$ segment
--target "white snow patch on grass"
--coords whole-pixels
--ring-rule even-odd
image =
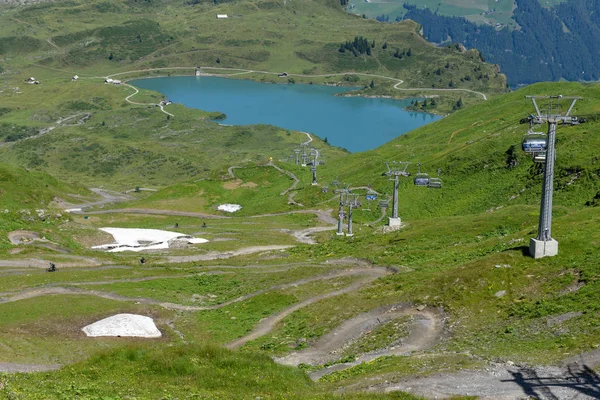
[[[132,314],[118,314],[93,323],[81,329],[89,337],[113,336],[128,337],[134,337],[157,338],[162,336],[161,332],[157,328],[152,318],[144,316]]]
[[[209,241],[201,238],[196,238],[182,233],[153,229],[121,228],[100,228],[100,230],[112,235],[116,243],[94,246],[93,249],[104,249],[110,252],[133,251],[139,252],[144,250],[165,249],[169,249],[169,240],[183,240],[191,244],[205,243]]]
[[[222,204],[217,207],[218,210],[221,211],[228,212],[232,213],[238,211],[242,208],[242,206],[238,204]]]

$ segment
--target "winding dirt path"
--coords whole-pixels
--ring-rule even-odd
[[[482,97],[485,101],[488,97],[483,93],[468,89],[456,88],[441,89],[443,88],[402,88],[397,87],[405,82],[400,79],[382,75],[363,73],[351,71],[350,72],[312,75],[298,74],[287,74],[287,76],[294,77],[312,78],[319,77],[328,77],[343,76],[349,74],[387,80],[396,82],[393,86],[394,90],[407,91],[459,91],[472,93]],[[237,73],[227,74],[210,74],[202,73],[202,75],[217,76],[233,76],[253,73],[271,75],[279,75],[279,72],[275,72],[235,68],[217,67],[165,67],[163,68],[155,68],[126,71],[108,75],[103,78],[110,78],[122,75],[145,72],[168,70],[193,70],[194,72],[198,69],[203,70],[226,71],[237,71]],[[126,101],[132,104],[150,106],[159,106],[162,112],[170,116],[174,117],[174,115],[164,110],[163,106],[159,104],[149,103],[138,103],[129,99],[139,93],[138,89],[131,85],[126,83],[121,83],[135,90],[134,93],[126,97]]]
[[[235,166],[230,166],[228,169],[228,173],[231,178],[234,179],[235,179],[235,175],[233,171],[235,169],[239,169],[243,167]]]
[[[322,294],[312,297],[285,309],[260,321],[258,325],[248,334],[227,344],[226,347],[230,349],[235,349],[240,347],[249,341],[254,340],[271,332],[276,325],[289,315],[296,311],[309,305],[320,301],[326,299],[348,293],[355,292],[375,280],[391,273],[389,269],[378,267],[373,268],[349,270],[349,273],[354,272],[354,274],[365,275],[365,278],[353,283],[345,288]],[[348,275],[339,275],[342,276],[350,276]]]
[[[456,88],[452,89],[432,88],[399,88],[398,86],[404,83],[404,81],[400,79],[382,75],[354,72],[353,70],[349,72],[311,75],[299,74],[295,74],[291,73],[286,75],[292,77],[302,77],[306,78],[317,77],[326,77],[343,76],[349,74],[361,76],[378,78],[386,80],[390,80],[396,82],[393,87],[394,89],[399,90],[426,91],[463,91],[477,94],[487,101],[487,96],[483,93],[467,89]],[[135,70],[117,73],[106,76],[108,77],[113,77],[132,73],[147,72],[162,70],[195,70],[198,68],[202,70],[233,71],[237,71],[240,73],[234,74],[224,74],[232,76],[244,74],[255,73],[270,75],[279,75],[279,72],[275,72],[223,67],[167,67],[163,68],[156,68]],[[214,74],[206,74],[210,76]]]
[[[75,213],[84,214],[81,209],[87,207],[103,206],[107,204],[117,203],[136,199],[134,197],[126,193],[122,193],[98,188],[89,188],[90,191],[100,196],[102,199],[95,201],[91,201],[80,203],[73,203],[62,200],[57,201],[58,206],[71,213]]]
[[[368,277],[341,290],[314,297],[289,308],[299,309],[315,301],[353,291],[378,278],[392,272],[387,269],[379,267],[359,268],[340,271],[335,271],[320,275],[301,279],[293,282],[275,285],[268,288],[259,290],[215,305],[207,306],[198,306],[186,305],[168,302],[163,302],[150,298],[124,296],[109,292],[57,286],[27,289],[13,293],[0,293],[0,304],[19,301],[47,295],[78,295],[93,296],[112,300],[138,303],[159,306],[166,309],[180,311],[202,311],[222,308],[234,303],[244,301],[270,291],[280,290],[317,281],[352,276],[366,276]],[[93,282],[81,282],[82,285],[93,285]],[[106,284],[99,280],[97,284]],[[159,277],[155,279],[163,279]]]
[[[317,243],[311,236],[315,233],[327,231],[331,230],[335,230],[338,228],[335,226],[327,226],[325,227],[314,227],[296,231],[293,231],[292,234],[296,239],[299,243],[308,244],[315,244]]]
[[[248,218],[258,218],[278,216],[284,215],[297,214],[315,214],[320,221],[327,224],[336,224],[337,220],[330,215],[333,209],[323,210],[309,209],[311,210],[299,210],[286,212],[276,213],[272,213],[250,216]]]
[[[433,309],[423,309],[419,310],[409,305],[397,305],[379,308],[347,320],[340,326],[318,340],[311,348],[279,358],[274,359],[280,364],[296,366],[300,364],[320,365],[340,359],[339,350],[349,343],[360,338],[364,334],[389,321],[405,316],[414,316],[409,334],[400,345],[388,347],[360,355],[352,362],[337,364],[311,373],[310,377],[315,380],[325,375],[385,356],[396,355],[407,355],[415,351],[423,350],[432,346],[441,333],[443,324],[441,314]]]
[[[288,188],[279,194],[284,197],[288,193],[288,204],[295,205],[303,207],[303,204],[296,202],[294,199],[296,192],[289,193],[296,188],[300,182],[299,178],[293,173],[289,171],[285,170],[274,164],[271,159],[268,164],[268,165],[274,168],[278,171],[290,177],[295,182]]]
[[[162,260],[163,262],[174,263],[194,262],[203,261],[207,261],[231,258],[233,257],[271,251],[284,250],[295,246],[292,245],[266,245],[264,246],[252,246],[224,252],[210,252],[206,254],[183,256],[168,256]]]
[[[121,83],[121,85],[127,86],[135,91],[134,93],[130,95],[125,98],[126,101],[132,104],[138,105],[149,106],[158,106],[162,112],[168,115],[169,116],[174,117],[174,115],[170,113],[165,110],[164,109],[162,104],[148,103],[141,103],[135,102],[130,100],[130,98],[138,94],[139,90],[133,86],[127,83]]]
[[[41,239],[40,234],[36,232],[24,230],[17,230],[8,233],[8,238],[11,243],[17,245],[22,244]]]
[[[192,212],[178,211],[154,209],[136,208],[125,208],[121,209],[115,209],[91,211],[71,210],[71,214],[86,215],[113,214],[116,213],[142,214],[149,215],[158,215],[179,216],[199,218],[210,219],[229,219],[232,217],[219,215],[197,212]]]
[[[22,259],[18,260],[8,259],[0,259],[0,267],[27,268],[48,268],[50,261],[56,262],[56,260],[41,258],[31,258],[27,259]],[[111,262],[103,262],[91,257],[80,256],[61,254],[60,259],[71,259],[75,261],[71,262],[60,262],[59,268],[68,267],[91,266],[97,266],[109,264]]]

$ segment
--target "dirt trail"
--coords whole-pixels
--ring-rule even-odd
[[[57,261],[50,256],[47,258],[34,258],[15,260],[11,259],[5,260],[0,260],[0,267],[27,268],[47,268],[51,261],[56,263]],[[94,258],[82,256],[69,255],[61,254],[60,256],[61,260],[66,258],[78,261],[68,262],[59,261],[59,267],[69,267],[90,266],[98,266],[106,264],[109,264],[109,262],[104,263]]]
[[[162,262],[175,263],[206,261],[221,259],[225,259],[238,256],[270,251],[283,250],[293,247],[292,245],[267,245],[263,246],[252,246],[226,252],[210,252],[206,254],[185,256],[169,256],[163,259]]]
[[[85,215],[111,214],[118,213],[142,214],[149,215],[161,215],[178,216],[211,219],[228,219],[232,217],[196,212],[192,212],[176,211],[155,209],[135,208],[125,208],[121,209],[116,209],[92,211],[70,211],[74,214]]]
[[[302,204],[298,203],[294,200],[296,193],[294,192],[290,193],[291,191],[295,189],[300,182],[296,175],[289,171],[285,170],[281,168],[276,165],[270,160],[268,165],[271,166],[281,173],[285,174],[294,180],[294,183],[287,189],[280,193],[280,196],[284,196],[289,193],[288,197],[288,203],[294,205],[303,206]]]
[[[573,363],[563,367],[521,367],[502,364],[492,364],[483,371],[465,371],[448,374],[438,374],[424,377],[407,379],[398,383],[386,383],[369,387],[368,391],[382,392],[405,391],[416,395],[430,398],[443,399],[458,396],[476,396],[480,399],[499,400],[532,399],[554,400],[563,399],[583,400],[600,398],[599,377],[588,365],[580,363]]]
[[[287,316],[296,311],[309,305],[325,299],[356,291],[360,289],[373,281],[392,272],[388,269],[375,267],[366,269],[358,269],[354,271],[366,276],[366,277],[344,288],[334,291],[318,295],[303,301],[287,308],[278,313],[264,319],[259,322],[252,332],[227,344],[226,348],[235,349],[243,345],[249,341],[254,340],[269,333],[280,322]]]
[[[317,227],[309,228],[292,232],[292,234],[296,239],[299,243],[310,244],[314,244],[318,243],[310,236],[313,234],[319,232],[327,231],[336,229],[336,226],[328,226],[324,227]]]
[[[374,221],[370,222],[365,225],[370,226],[371,226],[376,224],[380,222],[386,215],[386,208],[381,208],[381,214],[379,218]]]
[[[169,116],[174,117],[174,115],[168,112],[163,108],[163,104],[147,103],[140,103],[132,101],[130,98],[138,94],[139,90],[135,87],[127,83],[121,83],[121,84],[130,88],[134,90],[134,93],[130,95],[125,98],[126,101],[132,104],[138,105],[155,106],[159,106],[162,112],[168,115]]]
[[[340,359],[339,350],[349,343],[357,339],[366,332],[372,330],[378,326],[394,319],[405,316],[413,316],[412,326],[408,337],[403,340],[402,344],[376,350],[359,356],[353,362],[336,364],[309,374],[312,379],[317,380],[324,375],[347,368],[385,356],[394,355],[404,355],[425,349],[433,345],[440,334],[443,325],[440,313],[433,309],[426,309],[418,310],[409,305],[397,305],[390,307],[382,307],[359,315],[346,321],[340,326],[321,338],[309,349],[276,359],[278,363],[296,366],[300,364],[320,365]]]
[[[234,179],[235,177],[235,175],[233,171],[235,169],[239,169],[243,167],[235,166],[230,166],[228,169],[228,173],[231,178]]]
[[[399,88],[398,86],[404,83],[403,80],[387,76],[374,74],[362,73],[353,71],[351,72],[347,72],[327,74],[308,75],[302,74],[286,74],[290,77],[308,77],[306,78],[343,76],[350,74],[368,77],[373,77],[396,82],[392,87],[397,90],[428,91],[462,91],[477,94],[487,101],[487,96],[483,93],[468,89],[456,88],[452,89],[426,88]],[[271,75],[279,75],[281,72],[274,72],[236,68],[216,67],[173,67],[155,68],[127,71],[109,75],[105,78],[117,76],[126,74],[144,72],[164,70],[191,70],[196,71],[197,68],[206,70],[237,71],[240,73],[255,73]],[[216,74],[207,74],[211,76]]]
[[[124,296],[108,292],[56,286],[39,288],[28,289],[13,293],[0,293],[0,304],[14,302],[47,295],[79,295],[92,296],[119,301],[133,302],[150,305],[156,305],[166,309],[182,311],[199,311],[212,310],[222,308],[234,303],[244,301],[264,293],[275,290],[280,290],[320,280],[327,280],[341,277],[354,276],[359,276],[366,275],[368,278],[341,290],[323,295],[317,296],[313,299],[321,298],[325,298],[355,290],[361,287],[365,284],[390,272],[384,268],[361,268],[334,272],[302,279],[289,283],[281,284],[247,294],[215,305],[207,306],[197,306],[185,305],[168,302],[163,302],[149,298]],[[296,305],[297,309],[318,300],[310,301],[310,299]],[[94,283],[84,282],[80,284],[88,285]]]
[[[11,244],[22,244],[30,242],[36,240],[40,240],[40,234],[36,232],[24,230],[17,230],[8,233],[8,237]]]
[[[122,209],[118,209],[102,210],[85,212],[76,210],[70,212],[74,214],[85,215],[107,214],[116,213],[129,213],[151,215],[160,215],[179,216],[210,219],[230,219],[233,217],[227,216],[217,215],[198,212],[190,212],[155,209],[133,208],[124,208]],[[334,218],[327,214],[331,212],[331,210],[320,210],[312,209],[310,210],[301,210],[276,213],[271,213],[248,216],[248,218],[257,218],[297,214],[314,214],[322,221],[329,224],[336,223]]]
[[[60,207],[69,211],[73,213],[79,213],[84,214],[81,210],[82,208],[87,207],[103,206],[106,204],[117,203],[132,200],[136,198],[126,193],[116,192],[98,188],[90,188],[89,190],[102,197],[100,200],[75,204],[61,200],[59,203]]]
[[[46,365],[24,364],[0,362],[0,373],[18,373],[41,372],[50,371],[59,369],[62,366],[58,365]]]
[[[310,210],[299,210],[286,212],[276,213],[272,213],[250,216],[248,218],[257,218],[277,216],[285,215],[298,214],[315,214],[320,221],[327,224],[337,224],[337,220],[329,214],[333,211],[332,209],[324,210],[318,210],[312,209]]]

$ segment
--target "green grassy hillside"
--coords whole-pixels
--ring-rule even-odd
[[[414,24],[383,25],[344,14],[338,4],[304,0],[184,4],[178,1],[108,1],[100,2],[71,1],[10,8],[1,15],[0,132],[0,207],[3,211],[0,226],[0,368],[63,368],[40,373],[0,374],[0,396],[15,399],[167,399],[171,398],[278,399],[414,399],[413,394],[382,393],[387,385],[425,376],[444,376],[460,370],[485,374],[490,369],[554,364],[598,348],[599,198],[598,164],[600,84],[538,84],[500,96],[503,79],[492,66],[482,64],[477,54],[430,47],[416,33]],[[311,143],[324,153],[328,163],[318,166],[319,185],[310,185],[310,169],[285,160],[306,135],[269,126],[229,127],[209,121],[219,115],[170,104],[164,113],[154,105],[163,97],[145,90],[129,103],[124,99],[135,91],[127,86],[105,85],[100,75],[150,67],[214,64],[218,56],[222,66],[306,73],[305,81],[337,83],[344,77],[315,77],[316,73],[362,71],[429,87],[450,78],[460,87],[493,93],[489,100],[462,107],[454,113],[369,152],[350,154],[316,139]],[[553,236],[560,242],[558,256],[535,260],[526,255],[529,238],[536,235],[541,187],[540,169],[519,148],[527,127],[518,122],[534,110],[525,95],[582,95],[573,113],[587,118],[588,123],[558,129]],[[400,230],[384,233],[385,214],[363,197],[369,185],[387,200],[392,184],[384,175],[386,161],[410,161],[409,171],[415,174],[417,163],[432,176],[439,167],[444,186],[438,190],[415,187],[411,178],[401,178],[399,214],[405,224]],[[210,240],[200,245],[180,243],[172,249],[108,254],[90,248],[113,240],[101,227],[165,229]],[[118,312],[151,315],[163,335],[161,339],[87,338],[80,328]],[[122,191],[140,186],[159,190],[131,193],[135,200],[67,215],[52,208],[52,218],[38,218],[35,208],[47,208],[55,196],[76,204],[92,200],[85,188],[93,185]],[[312,349],[347,322],[360,319],[361,334],[323,356],[293,367],[276,364],[273,359]],[[354,237],[334,235],[338,203],[332,180],[357,188],[363,206],[354,211]],[[339,44],[360,35],[377,42],[370,56],[339,52]],[[312,380],[306,376],[325,367],[359,360],[377,349],[385,355]],[[18,229],[35,231],[41,238],[11,245],[7,233]],[[219,203],[241,203],[241,212],[224,215],[214,210]],[[396,81],[375,78],[381,94],[391,92]],[[388,53],[396,47],[412,51],[401,59]],[[477,68],[489,79],[463,79]],[[248,73],[252,79],[277,80],[265,74]],[[59,272],[44,272],[48,262],[56,262]],[[31,86],[23,81],[33,75],[42,83]],[[227,13],[233,18],[217,21],[215,13]],[[463,94],[451,93],[448,106]],[[387,321],[385,314],[406,311]],[[378,44],[388,40],[387,54]],[[162,69],[153,74],[182,72]]]
[[[440,113],[450,112],[460,96],[466,104],[481,101],[482,96],[503,93],[506,78],[494,66],[483,63],[475,50],[462,53],[455,48],[435,48],[418,35],[416,23],[408,22],[391,26],[347,15],[336,2],[328,1],[210,3],[174,1],[139,2],[114,0],[90,2],[78,1],[50,2],[24,7],[5,7],[0,17],[0,140],[7,144],[0,149],[5,162],[21,167],[46,171],[61,179],[126,189],[136,186],[162,186],[172,182],[207,176],[242,160],[260,163],[271,157],[286,158],[291,147],[304,140],[303,135],[273,128],[219,126],[209,120],[219,115],[170,105],[174,120],[151,105],[163,99],[159,94],[143,91],[131,101],[148,105],[131,104],[124,100],[135,89],[102,84],[104,74],[118,74],[118,79],[165,74],[192,74],[195,66],[222,68],[204,71],[227,74],[236,73],[229,68],[256,70],[237,77],[281,83],[274,73],[283,71],[303,75],[293,77],[296,82],[359,85],[367,87],[373,79],[376,87],[357,93],[378,96],[438,96],[437,107],[429,107],[428,111]],[[358,36],[366,38],[369,47],[339,52],[340,45]],[[344,153],[325,147],[328,158],[333,159]],[[224,20],[215,19],[216,13],[227,13],[231,18]],[[42,84],[30,85],[24,82],[33,76]],[[429,88],[466,90],[432,92]],[[422,90],[404,92],[402,88],[418,88]],[[75,74],[81,77],[76,83],[70,80]]]
[[[0,189],[0,196],[2,200],[2,207],[14,210],[20,207],[27,208],[46,207],[58,196],[71,199],[77,196],[89,194],[86,189],[80,186],[67,184],[52,177],[45,173],[11,167],[6,165],[0,165],[0,182],[2,182]]]
[[[199,2],[191,6],[182,1],[126,2],[116,0],[100,2],[59,2],[9,10],[2,17],[3,55],[11,57],[3,62],[5,69],[13,73],[32,62],[41,66],[94,75],[127,70],[176,66],[219,66],[316,75],[329,72],[366,71],[405,80],[408,87],[446,87],[452,78],[456,86],[487,91],[502,91],[506,80],[492,67],[481,62],[477,54],[460,54],[455,50],[433,47],[416,33],[417,25],[409,21],[391,26],[347,15],[333,0],[285,2],[281,1],[261,2],[246,1],[218,4]],[[375,44],[369,56],[363,52],[356,56],[349,52],[339,53],[340,43],[353,40],[355,36],[363,36]],[[442,81],[432,73],[445,65],[447,61],[451,64],[452,74],[447,74]],[[410,55],[400,58],[392,57],[396,50],[405,51],[411,49]],[[227,20],[215,19],[217,13],[231,15]],[[20,41],[31,41],[31,45],[19,45]],[[470,74],[470,81],[460,80]],[[25,51],[27,55],[15,58]]]
[[[329,181],[335,178],[354,186],[371,184],[379,192],[391,194],[392,183],[380,174],[386,171],[385,162],[399,161],[410,162],[409,171],[416,174],[418,162],[422,163],[421,170],[435,177],[439,167],[444,185],[443,191],[429,190],[413,186],[412,178],[400,178],[400,214],[413,218],[436,217],[480,213],[494,208],[520,204],[537,204],[541,191],[542,176],[540,166],[532,162],[530,157],[521,151],[520,143],[529,126],[519,124],[519,120],[534,112],[533,104],[524,95],[546,95],[554,93],[582,96],[584,100],[578,101],[572,115],[590,116],[589,122],[574,127],[559,127],[557,137],[557,155],[555,171],[555,205],[578,208],[583,207],[597,195],[599,170],[596,149],[600,144],[596,114],[600,108],[597,100],[600,88],[596,85],[543,83],[534,85],[458,112],[441,120],[399,137],[375,150],[351,155],[338,164],[329,166],[323,180]],[[513,156],[518,164],[512,168],[509,162]],[[548,126],[538,126],[536,130],[546,131]]]

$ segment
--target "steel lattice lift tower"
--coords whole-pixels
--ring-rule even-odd
[[[410,173],[406,171],[409,164],[408,162],[386,162],[386,166],[388,171],[383,173],[384,176],[393,177],[392,179],[394,183],[392,216],[388,220],[388,226],[393,227],[399,227],[401,224],[401,220],[398,216],[398,192],[399,182],[398,177],[403,176],[407,177],[411,175]]]
[[[317,166],[320,164],[319,159],[320,153],[317,149],[313,148],[311,150],[311,154],[309,155],[313,156],[313,159],[311,167],[312,177],[312,181],[311,185],[316,185],[318,184],[317,179]]]
[[[347,198],[346,204],[347,203],[349,207],[348,218],[348,231],[346,235],[347,236],[353,236],[353,209],[357,208],[361,206],[361,204],[358,200],[358,195],[356,194],[348,193],[347,196],[346,194]]]
[[[547,256],[554,256],[558,254],[558,243],[551,235],[553,190],[555,155],[555,151],[556,129],[558,124],[575,125],[586,121],[570,115],[577,100],[582,99],[579,97],[565,97],[560,95],[556,96],[526,96],[526,98],[531,99],[535,108],[536,113],[521,121],[533,124],[548,124],[548,130],[545,157],[545,161],[544,176],[539,221],[538,234],[536,238],[531,238],[529,248],[530,255],[535,258],[539,258]],[[559,99],[571,100],[571,104],[565,114],[560,113]],[[549,105],[548,109],[541,110],[536,100],[544,99],[549,101]],[[527,138],[523,142],[523,150],[528,151],[526,148]]]
[[[339,205],[338,220],[337,230],[336,235],[340,236],[344,235],[343,230],[343,220],[346,215],[344,211],[344,206],[348,205],[347,201],[347,197],[349,193],[348,187],[336,190],[340,195]]]

